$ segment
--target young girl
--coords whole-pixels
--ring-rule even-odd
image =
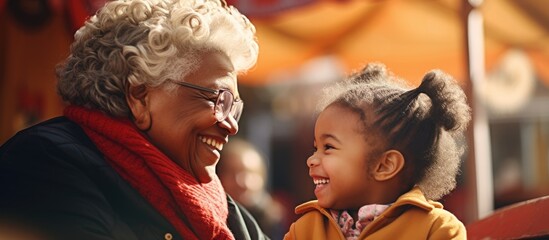
[[[435,201],[451,191],[457,185],[455,180],[460,164],[460,156],[463,150],[458,141],[471,117],[465,94],[452,78],[440,71],[432,71],[425,75],[420,86],[410,90],[400,80],[388,73],[382,64],[371,64],[344,83],[328,89],[325,103],[320,105],[322,110],[316,122],[314,134],[314,153],[307,161],[309,173],[316,187],[314,192],[317,199],[296,207],[296,214],[303,214],[290,228],[284,239],[445,239],[466,239],[466,231],[463,224],[451,213],[443,209],[443,205]]]

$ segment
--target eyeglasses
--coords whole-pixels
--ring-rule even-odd
[[[241,116],[243,109],[243,101],[239,99],[237,100],[235,99],[233,94],[230,91],[221,89],[222,90],[216,90],[192,84],[186,82],[182,82],[172,81],[174,83],[181,86],[187,87],[198,90],[211,93],[217,95],[214,108],[214,116],[218,122],[222,122],[231,114],[236,121],[238,122]]]

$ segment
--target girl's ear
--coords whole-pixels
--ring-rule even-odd
[[[389,180],[396,176],[403,168],[405,163],[405,160],[403,156],[399,151],[395,150],[389,150],[382,154],[380,158],[375,166],[373,174],[374,179],[378,181],[384,181]]]
[[[131,111],[135,125],[142,131],[147,131],[151,128],[152,124],[150,112],[149,96],[147,93],[147,88],[143,85],[138,86],[130,86],[128,90],[128,94],[126,96],[126,100],[129,107]]]

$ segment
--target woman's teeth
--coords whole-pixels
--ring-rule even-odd
[[[212,138],[201,136],[199,136],[199,140],[203,141],[202,142],[207,144],[215,148],[220,151],[222,150],[223,146],[224,145],[220,142],[219,142]]]
[[[331,181],[328,179],[313,179],[314,184],[317,185],[323,184],[327,184]]]

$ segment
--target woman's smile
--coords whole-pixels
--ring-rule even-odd
[[[218,151],[221,151],[223,148],[224,142],[219,141],[214,138],[206,136],[198,136],[199,140],[204,143]]]

